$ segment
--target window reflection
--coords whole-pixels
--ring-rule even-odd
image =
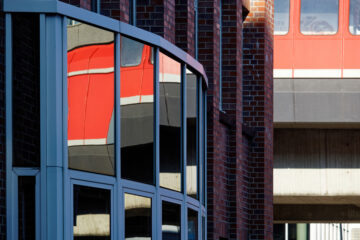
[[[301,32],[306,35],[326,35],[335,34],[338,29],[338,22],[339,4],[338,0],[301,0],[301,22],[300,24]]]
[[[18,179],[18,232],[19,240],[35,240],[35,185],[35,181],[36,181],[34,176],[19,176]]]
[[[160,93],[160,186],[177,191],[181,191],[181,132],[181,84],[180,63],[179,63],[162,53],[161,52],[159,57]]]
[[[74,239],[83,240],[91,240],[96,239],[109,240],[111,239],[110,232],[110,205],[111,207],[110,198],[110,190],[100,189],[89,187],[84,186],[74,185],[74,211],[73,219],[74,223],[73,230]]]
[[[69,167],[74,169],[110,175],[114,175],[114,33],[79,22],[70,21],[67,28],[68,44],[68,135]]]
[[[186,77],[186,97],[187,107],[186,109],[187,113],[186,118],[187,116],[187,165],[186,169],[187,187],[187,194],[192,197],[197,198],[197,189],[198,183],[197,178],[198,174],[197,155],[197,141],[196,143],[197,135],[197,76],[189,70],[187,70]]]
[[[188,209],[188,240],[197,240],[198,238],[198,213],[195,211],[191,209]]]
[[[125,194],[125,239],[132,240],[132,239],[151,240],[152,231],[151,210],[151,199],[146,197],[139,196],[130,194]]]
[[[154,137],[153,133],[154,123],[154,101],[153,66],[153,62],[151,61],[152,49],[151,47],[122,36],[121,41],[121,85],[120,89],[121,93],[121,150],[122,174],[122,178],[125,178],[150,184],[154,182],[153,159],[153,141]]]
[[[277,35],[284,35],[288,32],[289,26],[289,7],[290,5],[289,0],[275,0],[274,3],[274,33]]]
[[[350,0],[350,12],[349,27],[350,33],[352,33],[354,35],[360,35],[360,0]]]
[[[181,238],[181,209],[180,205],[163,201],[162,204],[162,239],[165,240],[180,240]]]

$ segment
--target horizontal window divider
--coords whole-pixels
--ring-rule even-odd
[[[84,181],[93,182],[111,185],[115,184],[116,180],[116,178],[112,176],[108,176],[99,174],[92,173],[80,171],[69,169],[68,174],[69,172],[69,177],[73,180],[80,180]]]
[[[109,190],[113,190],[114,186],[109,184],[97,182],[90,182],[86,180],[72,179],[71,182],[71,184],[75,185],[91,187],[96,188]]]
[[[183,193],[177,192],[170,190],[162,188],[160,188],[159,191],[160,192],[160,196],[161,198],[165,197],[171,199],[182,201],[183,201],[184,198]]]
[[[200,204],[198,200],[196,200],[188,196],[186,196],[186,202],[189,208],[196,209],[198,212],[199,210]]]
[[[156,191],[156,190],[155,186],[138,182],[137,182],[130,180],[122,179],[122,185],[125,190],[126,187],[126,189],[139,191],[146,192],[154,194]]]
[[[18,167],[14,167],[13,170],[16,175],[21,176],[36,176],[40,171],[40,169],[38,168],[28,168]]]
[[[152,198],[156,195],[155,194],[154,192],[149,192],[142,190],[144,189],[139,190],[141,189],[136,189],[128,188],[124,187],[123,190],[124,194],[128,194],[144,197],[148,198]]]

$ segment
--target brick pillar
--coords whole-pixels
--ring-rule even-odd
[[[209,240],[217,240],[221,237],[227,237],[228,233],[227,204],[226,173],[227,149],[228,138],[227,135],[227,129],[220,123],[219,118],[220,113],[219,108],[219,65],[220,43],[220,16],[219,12],[220,8],[220,4],[219,0],[198,0],[198,37],[199,41],[198,48],[198,58],[201,64],[203,64],[209,83],[207,104],[208,106],[207,113],[207,170],[207,191],[208,205],[207,218],[208,222],[207,227]]]
[[[175,42],[175,0],[137,0],[137,19],[136,26],[159,35],[163,37],[167,40],[174,44]]]
[[[175,44],[189,54],[195,57],[195,19],[194,4],[194,0],[175,0],[175,18],[176,16],[175,23]]]
[[[251,188],[250,192],[251,226],[251,234],[250,239],[272,239],[273,214],[272,207],[272,197],[273,187],[272,183],[273,159],[273,126],[272,122],[273,116],[273,85],[272,74],[273,52],[273,0],[252,0],[250,13],[246,19],[244,26],[244,37],[243,41],[244,59],[243,85],[244,91],[244,122],[254,129],[255,133],[252,145],[252,157],[250,167],[250,174]]]
[[[130,1],[132,0],[101,0],[100,10],[102,15],[108,16],[121,21],[124,22],[129,23],[130,19]]]
[[[222,92],[223,110],[232,123],[230,128],[228,162],[228,192],[229,206],[228,210],[230,227],[229,232],[229,239],[247,239],[248,225],[248,209],[247,204],[248,200],[247,187],[247,177],[248,163],[247,158],[243,158],[242,137],[242,46],[242,0],[222,0]]]
[[[6,164],[5,147],[6,149],[5,142],[5,70],[4,66],[5,58],[4,54],[5,50],[5,22],[4,13],[2,12],[3,2],[4,1],[0,0],[0,240],[6,240],[6,198],[5,194],[6,182]]]

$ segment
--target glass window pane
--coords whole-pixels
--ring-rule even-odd
[[[160,91],[160,186],[177,191],[181,191],[181,76],[180,72],[181,64],[164,54],[160,53],[159,59]]]
[[[167,202],[163,201],[162,204],[162,239],[165,240],[180,240],[181,238],[181,206],[177,204]]]
[[[149,184],[153,184],[154,180],[153,142],[154,140],[154,86],[153,79],[154,73],[153,71],[154,67],[151,61],[152,49],[150,46],[139,43],[133,40],[122,37],[122,50],[121,54],[133,55],[140,54],[140,59],[142,59],[140,66],[133,66],[121,67],[121,85],[120,89],[121,101],[121,150],[122,178],[124,178]]]
[[[142,59],[143,53],[144,44],[122,36],[121,39],[121,66],[124,67],[136,66],[140,65]]]
[[[103,174],[110,175],[115,175],[114,156],[114,33],[86,24],[70,20],[67,27],[68,47],[68,136],[69,168]]]
[[[274,3],[274,34],[279,35],[284,35],[288,33],[289,27],[289,18],[290,0],[275,0]]]
[[[349,26],[349,32],[355,35],[360,35],[360,0],[350,0],[350,13]]]
[[[274,240],[285,240],[285,226],[287,225],[283,224],[274,224],[273,237]]]
[[[187,178],[186,176],[187,182],[187,194],[192,197],[197,198],[197,191],[198,183],[197,178],[198,174],[197,153],[197,118],[197,76],[189,70],[187,70],[186,77],[186,97],[187,107],[186,109],[187,113],[186,118],[187,116],[187,163],[186,172]]]
[[[111,196],[110,190],[96,188],[76,185],[74,185],[74,201],[73,206],[74,210],[73,221],[73,231],[74,239],[83,240],[90,240],[95,239],[110,240],[111,238],[110,234],[111,224],[110,222],[111,202],[110,198]]]
[[[301,0],[301,21],[300,25],[301,33],[308,35],[328,35],[335,34],[338,30],[338,22],[339,4],[338,0]]]
[[[197,211],[191,210],[193,209],[188,209],[188,240],[197,240],[198,238],[198,215]]]
[[[13,63],[12,94],[13,114],[12,118],[13,128],[13,166],[20,167],[40,167],[40,68],[39,23],[39,14],[33,14],[24,13],[16,14],[12,14],[13,25]]]
[[[125,239],[135,239],[148,240],[152,239],[152,229],[151,198],[144,197],[130,194],[125,194]]]
[[[206,240],[206,218],[204,217],[202,217],[202,239],[205,240]]]
[[[19,240],[35,240],[35,228],[36,230],[35,222],[36,224],[35,217],[35,186],[36,180],[34,176],[19,176],[18,179],[18,228]]]

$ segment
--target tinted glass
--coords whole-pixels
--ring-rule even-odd
[[[187,194],[197,199],[197,191],[198,183],[197,178],[198,174],[197,153],[197,118],[197,76],[189,70],[187,70],[186,77],[186,98],[187,106],[186,110],[187,128],[187,166],[186,170],[187,180]]]
[[[40,167],[40,67],[40,59],[39,55],[40,51],[39,44],[39,14],[32,14],[22,13],[20,14],[12,14],[13,28],[13,59],[13,71],[12,86],[13,90],[12,94],[13,114],[12,118],[13,128],[13,165],[17,167]]]
[[[180,63],[172,59],[164,54],[160,53],[159,59],[160,91],[160,186],[177,191],[181,191],[181,114],[181,86]]]
[[[197,240],[198,238],[198,213],[195,211],[191,209],[188,209],[188,240]]]
[[[130,67],[121,67],[121,85],[120,89],[121,101],[121,148],[122,178],[129,179],[145,183],[152,184],[154,180],[153,156],[154,126],[154,103],[153,64],[151,60],[152,50],[150,46],[142,44],[126,38],[122,37],[122,50],[121,55],[129,58],[139,53],[142,60],[140,66]]]
[[[301,19],[300,28],[302,33],[306,35],[328,35],[335,34],[338,29],[338,22],[339,4],[338,0],[301,0]]]
[[[111,195],[109,190],[95,188],[76,185],[74,185],[74,202],[73,206],[74,210],[73,221],[73,231],[74,239],[83,240],[89,240],[98,239],[107,240],[111,239],[110,233],[111,225],[110,220],[111,204],[110,197]]]
[[[125,37],[121,37],[121,66],[124,67],[136,66],[140,65],[142,59],[143,53],[144,44],[141,43]]]
[[[19,240],[35,240],[35,211],[35,183],[36,181],[34,176],[19,176],[18,179],[18,228]]]
[[[181,209],[180,205],[172,203],[166,202],[162,202],[162,239],[165,240],[180,240],[181,238]]]
[[[204,217],[202,217],[202,239],[205,240],[206,240],[206,218]]]
[[[273,237],[274,240],[285,240],[285,226],[287,225],[283,224],[274,224]]]
[[[115,175],[114,156],[114,33],[86,24],[74,21],[70,21],[67,27],[68,45],[68,134],[69,168],[103,174],[111,175]]]
[[[349,26],[349,32],[355,35],[360,35],[360,0],[350,0],[350,13]]]
[[[139,196],[130,194],[125,194],[125,239],[135,239],[150,240],[152,237],[152,232],[151,211],[151,199],[146,197]]]
[[[284,35],[288,32],[289,26],[289,14],[290,0],[275,0],[274,3],[274,33],[277,35]]]

